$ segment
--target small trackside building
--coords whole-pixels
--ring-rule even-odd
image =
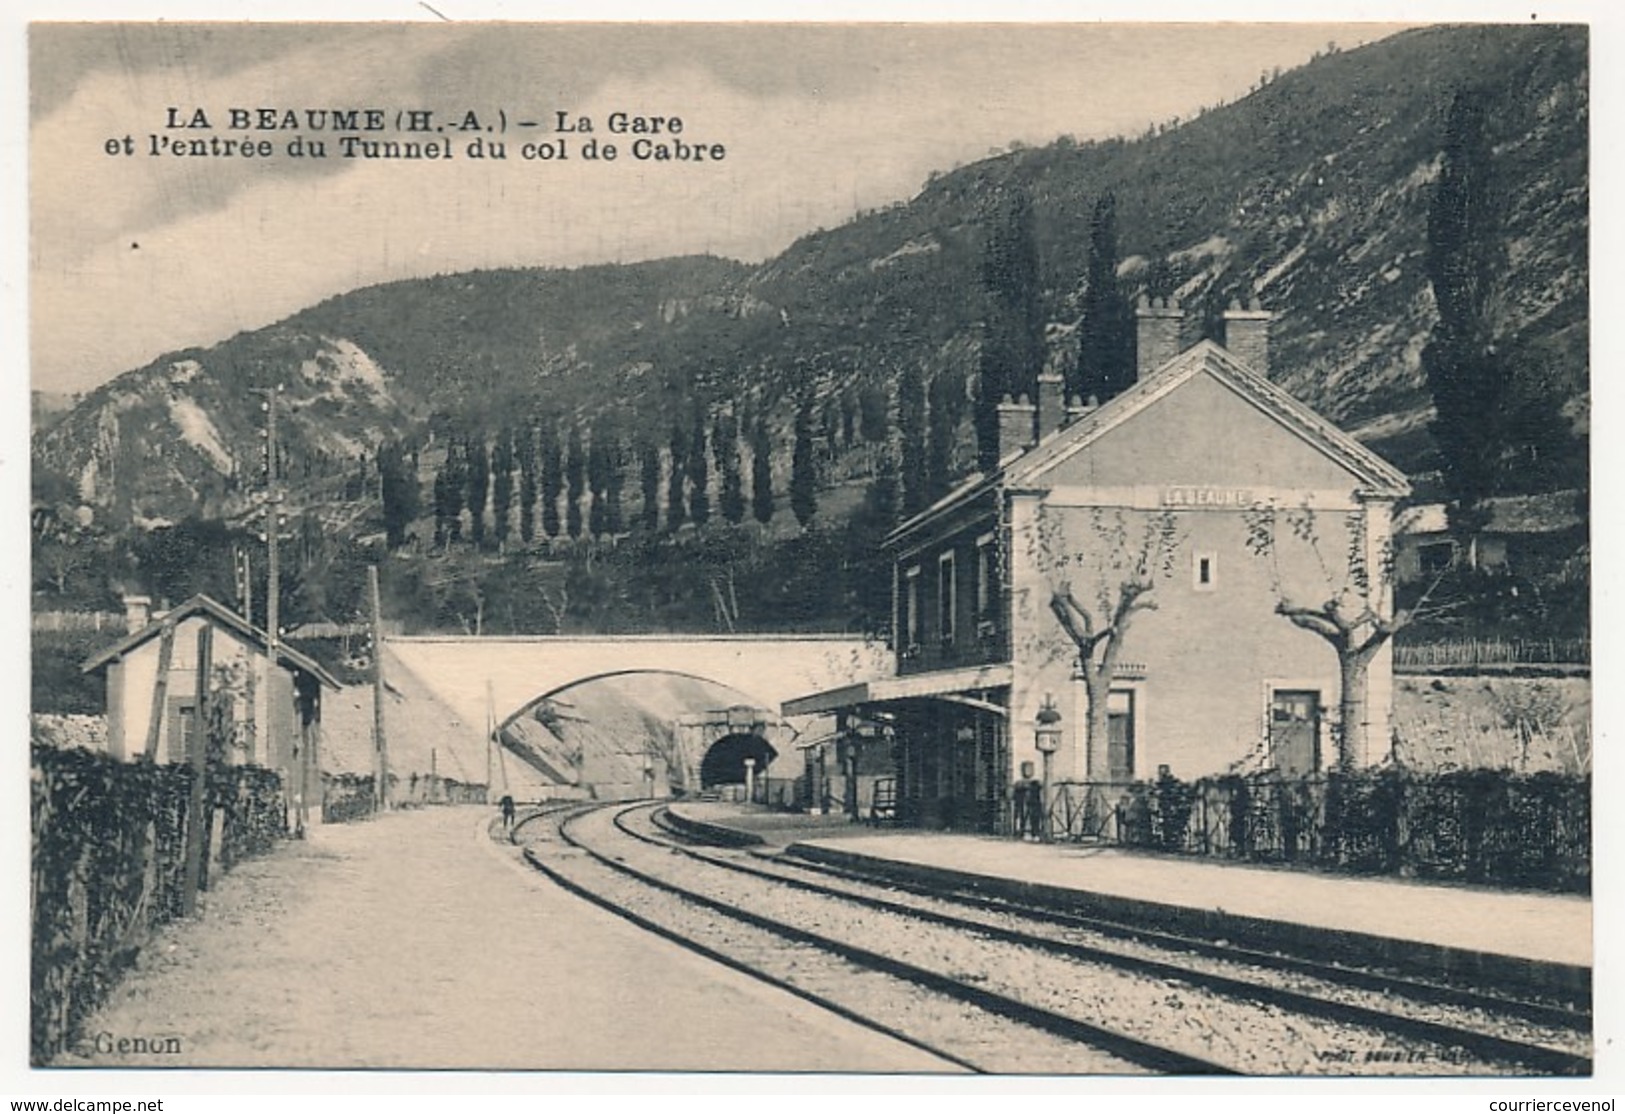
[[[272,663],[267,634],[213,599],[199,594],[154,619],[147,596],[125,598],[128,636],[85,661],[84,672],[106,671],[108,753],[124,761],[186,762],[196,721],[200,632],[210,629],[209,700],[225,714],[230,736],[224,760],[234,764],[256,764],[279,771],[299,829],[313,810],[318,816],[321,797],[320,757],[322,690],[338,691],[338,681],[314,659],[281,642]]]
[[[893,559],[893,677],[786,702],[785,715],[835,712],[853,747],[885,745],[892,756],[900,821],[917,826],[1010,833],[1014,781],[1041,767],[1034,719],[1046,705],[1060,714],[1059,743],[1051,758],[1054,781],[1077,783],[1082,801],[1166,770],[1182,779],[1265,767],[1296,775],[1327,769],[1338,760],[1340,661],[1331,641],[1286,614],[1334,606],[1340,615],[1392,616],[1393,508],[1410,490],[1405,476],[1267,380],[1269,315],[1255,306],[1226,313],[1226,342],[1181,347],[1182,314],[1176,303],[1140,303],[1137,383],[1101,406],[1065,403],[1059,375],[1040,376],[1037,403],[1006,401],[1000,408],[1000,463],[902,524],[884,542]],[[1358,765],[1384,760],[1390,736],[1391,660],[1385,644],[1366,666]],[[1092,731],[1088,662],[1096,665],[1094,688],[1105,697]]]

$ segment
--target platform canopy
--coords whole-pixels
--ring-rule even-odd
[[[1014,667],[1008,662],[863,681],[788,700],[781,705],[781,713],[787,717],[822,714],[906,700],[937,698],[997,711],[1004,711],[979,696],[986,691],[1011,686]]]

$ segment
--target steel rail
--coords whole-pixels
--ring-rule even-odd
[[[1027,932],[894,902],[885,898],[852,893],[763,870],[735,860],[718,858],[685,846],[656,839],[631,830],[623,820],[636,806],[615,816],[616,827],[633,838],[670,849],[713,866],[796,889],[959,930],[976,932],[999,940],[1153,977],[1187,982],[1225,996],[1245,998],[1312,1016],[1469,1051],[1491,1061],[1510,1061],[1552,1075],[1590,1075],[1592,1058],[1541,1045],[1233,977],[1068,941],[1060,941]],[[1225,962],[1253,962],[1253,952],[1213,948]],[[1341,982],[1345,968],[1316,967],[1311,973],[1330,982]],[[989,902],[980,906],[987,911],[1026,914],[1026,909],[1012,910]],[[1185,939],[1173,936],[1171,947],[1189,951]],[[922,888],[921,896],[940,899],[945,895]],[[875,885],[874,879],[848,878],[858,884]],[[1142,938],[1167,934],[1146,933]]]
[[[970,1004],[986,1012],[1107,1053],[1136,1066],[1163,1073],[1183,1075],[1236,1075],[1233,1069],[989,991],[942,974],[725,903],[658,878],[581,843],[567,829],[584,812],[567,818],[558,825],[561,838],[606,868],[632,878],[646,886],[795,943],[811,946],[858,965]],[[526,859],[555,879],[560,877],[527,848]]]

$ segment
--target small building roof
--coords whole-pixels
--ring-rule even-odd
[[[1483,532],[1491,534],[1531,534],[1554,533],[1574,528],[1583,522],[1575,491],[1492,497],[1483,501],[1489,517]],[[1443,535],[1449,532],[1448,509],[1446,503],[1425,503],[1406,508],[1395,517],[1395,536]]]
[[[111,646],[87,659],[81,667],[83,672],[93,672],[124,656],[138,646],[159,635],[166,625],[173,625],[195,615],[202,616],[231,631],[264,652],[268,652],[269,642],[268,634],[225,606],[205,595],[199,593]],[[336,692],[341,687],[338,681],[316,661],[283,642],[278,642],[278,663],[294,671],[305,672]]]

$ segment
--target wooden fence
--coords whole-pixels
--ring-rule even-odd
[[[1413,644],[1395,643],[1394,664],[1402,668],[1455,668],[1489,665],[1589,665],[1591,658],[1589,638],[1510,639],[1486,638],[1445,640]]]
[[[33,613],[31,617],[31,630],[38,633],[83,632],[105,632],[111,635],[126,633],[126,618],[122,613],[103,612],[51,611]]]

